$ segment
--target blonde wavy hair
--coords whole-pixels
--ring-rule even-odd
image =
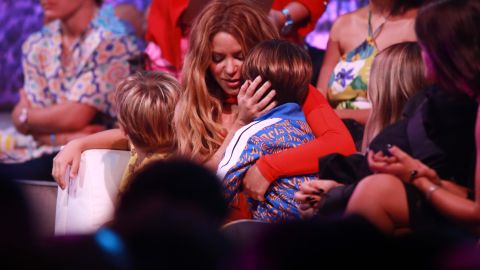
[[[400,120],[403,108],[409,98],[428,85],[422,60],[420,46],[415,42],[403,42],[391,46],[385,49],[376,56],[372,64],[368,92],[368,96],[372,103],[372,107],[369,118],[366,124],[362,146],[364,152],[372,139],[383,129],[388,125],[396,122]]]
[[[178,81],[173,77],[167,73],[150,71],[136,74],[128,77],[119,83],[116,89],[115,96],[116,107],[118,112],[118,121],[134,146],[154,151],[160,149],[173,153],[176,143],[175,134],[172,121],[175,106],[177,103],[181,87]]]
[[[175,110],[174,121],[178,143],[178,152],[183,155],[187,155],[199,159],[203,162],[209,159],[221,145],[227,133],[221,124],[222,102],[225,97],[223,91],[213,78],[209,70],[212,57],[212,40],[217,33],[224,32],[233,36],[240,45],[245,56],[258,43],[264,40],[279,38],[278,31],[263,12],[245,1],[239,0],[217,0],[206,6],[196,19],[191,30],[188,52],[183,66],[181,82],[183,87],[179,102]]]

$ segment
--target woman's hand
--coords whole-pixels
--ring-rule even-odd
[[[248,196],[256,200],[261,201],[265,201],[265,194],[267,190],[270,185],[270,183],[261,173],[256,165],[251,166],[243,179],[243,184],[244,190]]]
[[[241,87],[237,97],[238,99],[238,113],[236,121],[239,126],[243,126],[249,123],[254,119],[266,113],[275,107],[277,104],[273,99],[276,94],[275,90],[270,90],[268,94],[265,95],[270,88],[271,84],[268,80],[259,87],[260,83],[262,82],[262,78],[259,76],[253,81],[246,81]]]
[[[73,178],[77,175],[79,167],[81,154],[83,150],[82,146],[79,140],[73,140],[63,147],[63,148],[55,157],[53,161],[52,175],[60,187],[60,188],[65,189],[66,185],[66,178]],[[68,166],[70,166],[70,171],[68,176],[66,175]]]
[[[324,197],[327,192],[333,188],[342,185],[334,180],[321,179],[323,180],[315,180],[303,183],[300,187],[300,191],[296,192],[294,198],[300,202],[299,208],[301,216],[305,219],[310,218],[315,215],[318,211],[320,206],[321,201]]]
[[[388,149],[392,156],[386,156],[380,151],[374,154],[371,150],[368,154],[368,161],[370,169],[374,172],[379,173],[385,173],[394,175],[398,177],[403,181],[407,183],[412,183],[412,181],[419,177],[426,177],[436,184],[441,184],[440,179],[435,171],[424,164],[420,161],[412,157],[396,146],[393,146]]]

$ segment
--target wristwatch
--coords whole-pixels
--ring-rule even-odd
[[[290,13],[288,9],[285,8],[281,11],[284,16],[285,16],[286,20],[283,26],[280,31],[283,35],[289,34],[293,27],[294,22],[291,17]]]

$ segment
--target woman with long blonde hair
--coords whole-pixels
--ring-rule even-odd
[[[373,62],[370,77],[370,83],[368,91],[368,96],[372,104],[372,108],[366,126],[362,146],[363,152],[374,137],[385,127],[396,122],[402,117],[402,113],[404,106],[409,98],[413,96],[418,91],[424,89],[427,84],[419,45],[415,42],[404,42],[390,46],[378,54]]]

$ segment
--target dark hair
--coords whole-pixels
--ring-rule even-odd
[[[409,10],[411,9],[420,7],[425,1],[423,0],[395,0],[397,1],[393,1],[392,7],[390,11],[391,16],[392,15],[398,15],[403,14]]]
[[[203,167],[187,160],[173,159],[171,160],[163,160],[151,162],[133,175],[133,179],[120,200],[116,213],[116,218],[119,219],[136,217],[137,221],[141,220],[151,215],[155,215],[167,209],[174,209],[180,211],[190,211],[202,216],[210,221],[214,223],[221,224],[227,216],[227,206],[223,194],[221,184],[215,174]]]
[[[435,76],[435,81],[443,90],[450,90],[461,91],[477,98],[480,94],[480,32],[478,28],[480,27],[480,1],[476,0],[442,0],[431,2],[420,9],[416,20],[415,29],[419,42],[430,59]]]
[[[264,81],[269,80],[272,84],[271,88],[276,90],[275,100],[277,101],[278,105],[289,102],[303,103],[306,97],[312,72],[312,65],[310,57],[305,50],[296,45],[284,40],[268,40],[262,42],[255,46],[246,58],[242,67],[242,80],[254,80],[259,74]]]

